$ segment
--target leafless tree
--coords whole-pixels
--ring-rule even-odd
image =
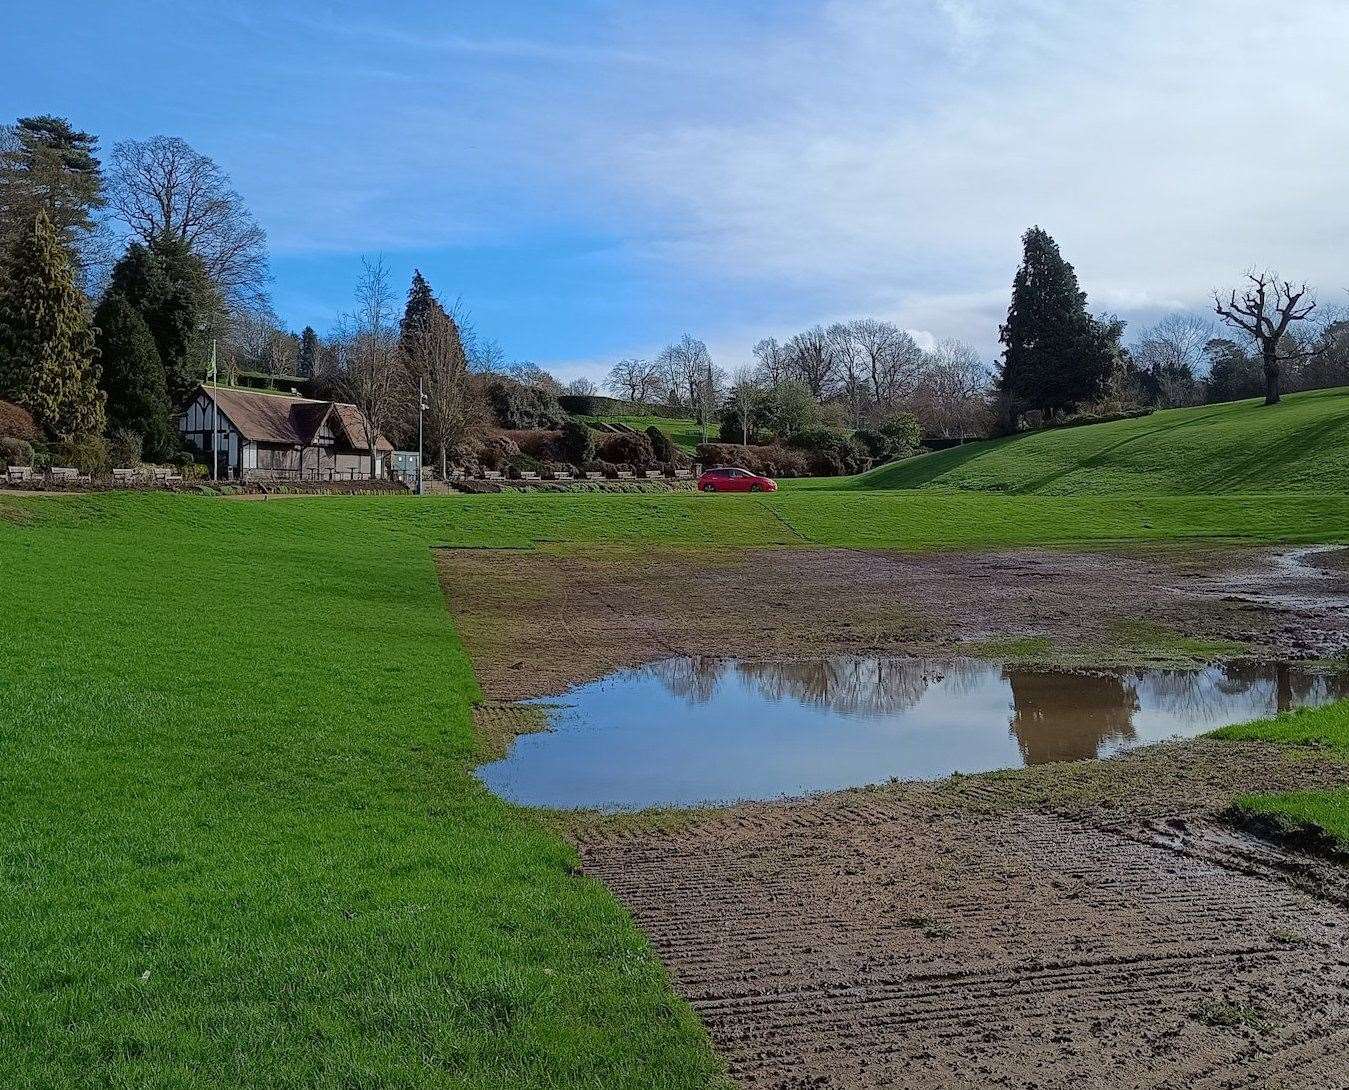
[[[946,437],[982,435],[991,421],[989,402],[990,372],[974,349],[954,339],[943,339],[925,356],[920,379],[912,397],[915,412],[926,435]]]
[[[662,382],[667,384],[671,404],[686,405],[692,409],[697,420],[706,428],[712,410],[722,373],[718,371],[704,342],[686,333],[677,341],[665,347],[656,357],[656,366]]]
[[[1159,401],[1166,407],[1195,404],[1203,400],[1203,386],[1200,379],[1208,362],[1205,347],[1214,336],[1215,328],[1211,320],[1195,313],[1180,312],[1165,316],[1145,332],[1139,342],[1130,349],[1135,364],[1149,379]]]
[[[441,479],[446,479],[449,451],[484,424],[485,407],[469,375],[469,363],[458,324],[453,317],[439,307],[433,307],[403,337],[403,355],[410,388],[419,381],[427,408],[426,422],[433,447],[438,451]]]
[[[839,360],[835,345],[822,327],[816,326],[793,336],[787,343],[785,348],[790,376],[802,383],[816,401],[821,401],[835,392],[838,380]]]
[[[636,358],[628,358],[619,361],[611,368],[605,381],[605,386],[622,399],[635,404],[647,402],[656,388],[656,370],[652,361]]]
[[[923,361],[922,353],[909,333],[889,322],[868,318],[860,318],[848,323],[849,336],[864,361],[870,380],[872,398],[882,413],[890,411],[914,390]]]
[[[265,233],[253,218],[222,168],[178,137],[156,136],[146,141],[123,141],[113,148],[110,207],[132,233],[147,243],[166,232],[178,235],[199,258],[224,298],[233,305],[250,304],[264,294],[268,278]]]
[[[340,348],[338,388],[360,413],[365,429],[372,477],[378,474],[378,437],[388,429],[397,416],[399,395],[405,388],[398,344],[398,325],[394,294],[390,286],[388,269],[381,257],[362,259],[362,272],[356,287],[357,309],[341,323],[337,340]]]
[[[1280,366],[1283,361],[1306,358],[1307,352],[1285,350],[1283,342],[1291,324],[1308,318],[1317,305],[1306,282],[1295,287],[1272,271],[1253,271],[1246,274],[1250,285],[1239,297],[1237,289],[1231,290],[1226,301],[1216,291],[1214,297],[1216,313],[1231,326],[1248,334],[1259,347],[1262,355],[1267,406],[1280,401]]]
[[[741,425],[742,445],[748,445],[754,416],[762,396],[759,373],[753,368],[740,366],[733,374],[729,392],[729,399]]]
[[[506,369],[507,374],[521,384],[543,390],[556,395],[563,392],[563,386],[553,375],[533,362],[527,361],[521,361],[509,365]]]
[[[578,396],[590,396],[598,393],[598,388],[595,382],[585,376],[572,380],[566,387],[566,392],[571,395]]]
[[[784,347],[774,338],[770,337],[759,340],[753,347],[753,351],[762,384],[769,387],[777,386],[788,378],[788,361]]]
[[[870,398],[870,386],[867,376],[867,358],[863,347],[854,335],[852,323],[834,323],[826,331],[839,364],[840,382],[839,392],[848,424],[855,429],[860,426]]]

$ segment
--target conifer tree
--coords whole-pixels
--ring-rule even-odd
[[[408,292],[404,315],[400,323],[400,348],[406,355],[411,349],[411,342],[416,330],[423,326],[434,316],[441,317],[446,315],[444,309],[436,298],[429,284],[418,270],[414,270],[413,278]]]
[[[145,456],[156,461],[166,458],[173,450],[173,431],[170,419],[171,408],[163,366],[156,343],[144,318],[119,291],[110,291],[99,305],[95,317],[102,375],[101,384],[107,396],[107,416],[110,425],[136,432],[142,437]]]
[[[313,377],[318,363],[319,347],[317,334],[312,327],[306,326],[301,334],[297,360],[297,374],[306,377]]]
[[[1057,244],[1047,232],[1036,226],[1023,235],[1024,257],[1015,277],[1007,319],[1000,331],[1004,352],[1000,376],[1001,393],[1014,405],[1041,410],[1047,417],[1093,398],[1118,358],[1122,324],[1112,321],[1099,323],[1087,312],[1086,299],[1072,265],[1063,259]]]
[[[11,250],[0,295],[0,397],[16,402],[28,410],[41,427],[54,438],[67,440],[100,433],[104,422],[104,397],[98,386],[97,350],[86,299],[77,286],[67,254],[45,212],[39,212]]]

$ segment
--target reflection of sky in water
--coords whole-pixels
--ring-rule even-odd
[[[628,808],[782,796],[901,778],[914,779],[1108,755],[1127,747],[1180,735],[1195,735],[1224,725],[1349,695],[1349,683],[1271,666],[1217,666],[1198,671],[1163,670],[1081,674],[1042,668],[1018,668],[967,660],[947,661],[844,656],[820,660],[769,663],[677,658],[580,686],[560,697],[552,731],[518,738],[507,758],[480,768],[479,776],[505,798],[530,805]]]

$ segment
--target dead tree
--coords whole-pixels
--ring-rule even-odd
[[[1296,288],[1288,281],[1280,281],[1276,274],[1267,271],[1247,273],[1251,285],[1239,298],[1236,289],[1232,290],[1226,303],[1218,292],[1214,296],[1216,313],[1231,326],[1247,333],[1257,344],[1262,354],[1267,406],[1280,401],[1280,365],[1283,361],[1307,357],[1307,352],[1280,352],[1281,341],[1290,324],[1307,318],[1316,307],[1316,302],[1308,298],[1309,288],[1304,282]]]

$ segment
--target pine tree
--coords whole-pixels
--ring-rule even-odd
[[[400,323],[400,348],[406,355],[411,349],[411,342],[416,330],[422,327],[434,313],[437,317],[446,315],[444,309],[436,298],[429,284],[418,270],[414,270],[414,275],[408,292],[404,315]]]
[[[107,396],[107,416],[110,425],[136,432],[142,437],[145,456],[156,461],[167,457],[173,450],[173,430],[170,418],[171,408],[163,365],[156,343],[144,318],[120,292],[109,291],[94,314],[102,372],[101,385]]]
[[[0,302],[0,396],[24,406],[52,437],[67,440],[100,433],[104,422],[104,397],[98,386],[97,352],[85,297],[75,283],[70,262],[46,213],[39,212],[9,255]]]
[[[113,269],[109,291],[119,293],[141,314],[155,341],[163,367],[171,404],[181,403],[204,373],[204,352],[200,327],[219,311],[218,301],[202,264],[178,236],[167,234],[156,239],[150,246],[134,241]]]
[[[318,363],[319,346],[316,331],[311,327],[307,325],[301,333],[297,361],[297,372],[300,376],[313,377]]]
[[[72,260],[79,260],[86,244],[97,231],[96,212],[106,204],[101,166],[97,154],[97,137],[74,129],[66,119],[44,115],[24,118],[0,131],[0,229],[4,229],[0,245],[11,246],[39,210],[46,213]]]
[[[1034,226],[1023,235],[1023,261],[1016,274],[1007,319],[1000,331],[1004,352],[999,383],[1004,396],[1013,406],[1041,410],[1047,417],[1094,397],[1117,360],[1122,323],[1095,321],[1086,309],[1086,295],[1080,288],[1073,266],[1064,260],[1055,241],[1042,229]]]

